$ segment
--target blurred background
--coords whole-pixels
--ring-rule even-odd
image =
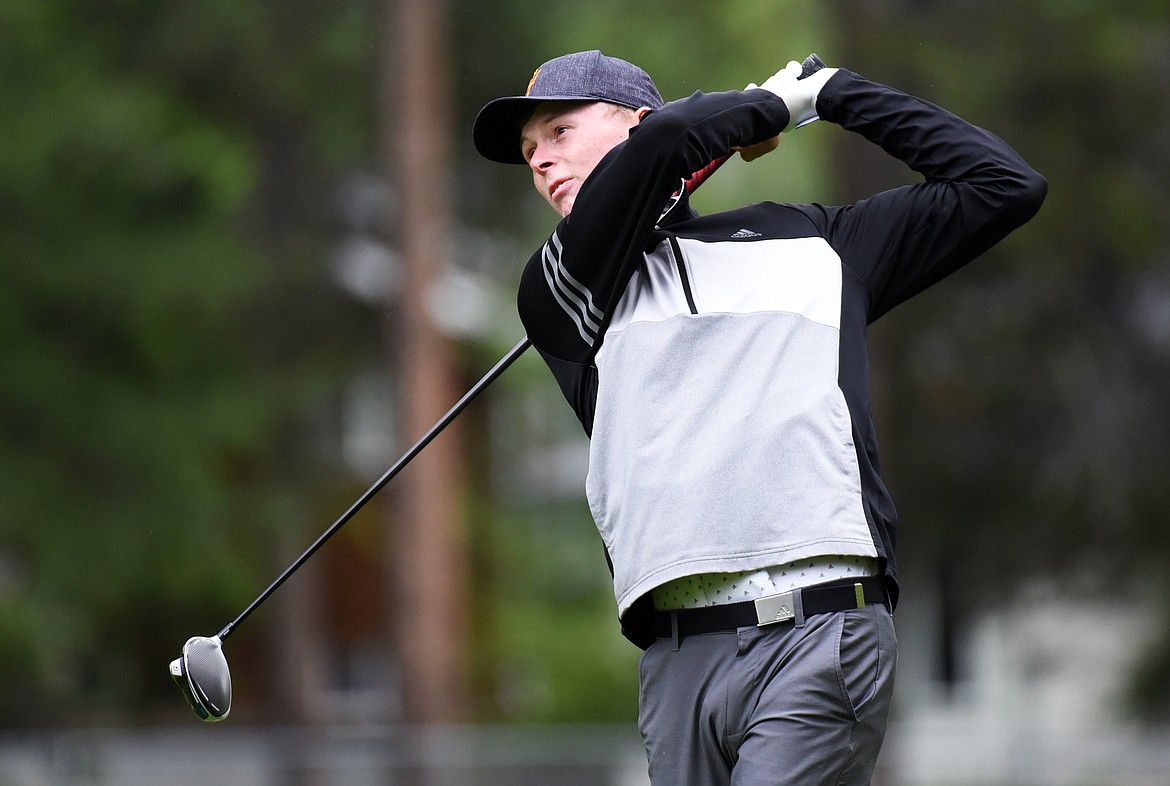
[[[236,693],[230,719],[212,727],[195,719],[166,673],[187,637],[219,632],[522,335],[512,299],[520,268],[556,221],[523,170],[479,160],[470,143],[471,119],[487,99],[522,92],[535,66],[564,52],[598,48],[646,67],[667,99],[756,82],[809,53],[932,100],[1003,136],[1049,179],[1051,194],[1038,217],[979,261],[873,326],[874,398],[887,480],[902,513],[899,687],[877,784],[1154,784],[1170,782],[1170,296],[1170,5],[1152,0],[730,2],[375,0],[0,1],[0,784],[646,784],[636,720],[638,651],[619,636],[602,548],[583,499],[587,442],[537,355],[529,352],[233,635],[226,647]],[[916,176],[824,122],[788,135],[778,152],[750,165],[733,160],[695,197],[703,213],[755,200],[849,202]]]

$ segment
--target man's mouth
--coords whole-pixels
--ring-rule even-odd
[[[573,179],[566,177],[555,180],[549,185],[548,190],[549,196],[551,200],[556,201],[558,200],[558,193],[564,190],[564,187]]]

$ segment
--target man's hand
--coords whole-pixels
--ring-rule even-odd
[[[788,107],[792,124],[797,127],[818,119],[816,103],[820,91],[828,80],[836,73],[838,69],[824,67],[801,79],[803,68],[801,63],[791,60],[786,66],[758,87],[767,90],[780,97]],[[749,90],[756,85],[748,85]]]
[[[776,149],[780,143],[781,135],[763,141],[747,147],[732,147],[733,152],[738,152],[745,162],[750,162]]]
[[[759,86],[754,83],[747,85],[745,89],[766,89],[782,98],[789,108],[791,124],[798,127],[817,120],[816,100],[823,85],[836,72],[837,68],[827,68],[816,55],[812,54],[802,63],[791,61],[779,72]],[[733,152],[739,152],[744,161],[750,162],[776,149],[782,137],[777,136],[751,146],[733,148]]]

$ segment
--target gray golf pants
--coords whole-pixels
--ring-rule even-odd
[[[883,604],[812,616],[801,629],[788,624],[687,636],[678,641],[660,637],[641,657],[639,726],[646,746],[651,780],[655,786],[821,786],[859,786],[869,783],[883,739],[894,681],[896,641],[891,614]]]

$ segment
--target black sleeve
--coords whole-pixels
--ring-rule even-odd
[[[706,94],[698,93],[651,112],[630,134],[628,139],[611,150],[582,185],[570,216],[562,220],[546,244],[532,256],[524,271],[519,292],[519,315],[534,345],[546,356],[575,363],[589,363],[599,347],[609,319],[646,247],[663,210],[683,179],[736,146],[750,145],[778,134],[790,121],[784,102],[765,90]]]
[[[1001,139],[926,101],[841,70],[823,87],[816,106],[820,117],[865,137],[925,177],[922,184],[894,189],[844,208],[804,207],[849,268],[868,284],[870,322],[982,253],[1036,214],[1047,192],[1047,182]]]

